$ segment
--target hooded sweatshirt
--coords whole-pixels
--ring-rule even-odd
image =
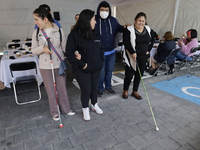
[[[115,36],[117,32],[123,32],[124,29],[123,26],[118,23],[117,19],[111,16],[111,8],[108,2],[104,1],[102,1],[99,5],[97,9],[97,14],[95,15],[96,25],[95,24],[95,29],[99,32],[101,40],[105,49],[105,52],[109,52],[114,50]],[[106,19],[102,19],[100,16],[100,8],[101,8],[103,3],[107,3],[109,6],[109,14],[107,18]]]

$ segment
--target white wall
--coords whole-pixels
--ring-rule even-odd
[[[0,46],[5,46],[7,42],[13,39],[19,39],[23,40],[27,38],[31,38],[34,27],[34,23],[33,12],[39,5],[44,4],[48,4],[51,8],[52,12],[57,11],[61,12],[60,13],[60,18],[61,20],[59,21],[61,25],[64,30],[66,36],[69,34],[70,28],[75,22],[74,18],[76,14],[81,12],[84,9],[90,9],[95,11],[96,12],[97,7],[99,3],[98,1],[88,0],[87,1],[83,0],[0,0]]]

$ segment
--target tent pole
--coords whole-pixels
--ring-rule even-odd
[[[174,17],[173,28],[172,32],[174,36],[175,24],[176,26],[176,21],[178,10],[179,4],[179,0],[176,0],[175,9]]]

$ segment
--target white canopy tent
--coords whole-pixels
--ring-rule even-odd
[[[199,20],[200,8],[200,0],[107,0],[111,5],[116,14],[116,18],[118,19],[121,24],[134,23],[134,18],[137,13],[142,11],[147,14],[147,22],[149,26],[153,29],[161,36],[167,31],[174,31],[175,37],[179,37],[189,29],[193,28],[200,32],[200,24]],[[60,23],[64,31],[66,36],[69,34],[70,28],[75,22],[73,17],[78,13],[87,8],[96,11],[98,5],[101,0],[49,0],[6,0],[0,0],[0,46],[5,46],[7,42],[13,39],[22,39],[31,38],[34,27],[34,19],[32,13],[39,5],[47,3],[51,8],[52,12],[57,11],[60,13]],[[200,39],[200,33],[197,38]]]

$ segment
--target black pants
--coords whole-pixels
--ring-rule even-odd
[[[91,99],[91,102],[93,105],[97,103],[97,96],[98,92],[97,88],[99,80],[100,75],[100,71],[92,73],[85,73],[81,70],[79,69],[75,69],[74,72],[74,76],[76,79],[80,87],[81,93],[81,99],[82,107],[84,108],[89,107],[89,99]]]
[[[138,91],[138,89],[140,82],[140,77],[138,69],[138,65],[136,68],[136,71],[134,71],[132,67],[125,66],[125,71],[124,86],[123,88],[124,90],[128,90],[132,79],[134,74],[135,74],[134,80],[133,83],[133,91]],[[143,56],[137,56],[137,60],[142,77],[143,76],[144,70],[145,70],[147,57],[146,55],[141,55]]]

